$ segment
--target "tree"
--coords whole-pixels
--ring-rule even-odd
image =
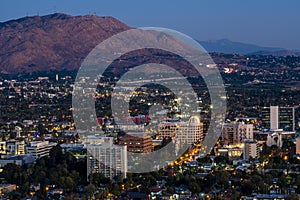
[[[299,200],[299,198],[297,194],[296,193],[292,193],[292,194],[287,195],[285,199],[288,200]]]
[[[93,196],[96,189],[96,188],[93,184],[89,184],[89,185],[85,187],[87,197],[89,198]]]
[[[287,186],[287,180],[285,175],[283,173],[279,178],[277,183],[279,187],[283,190],[285,190]]]
[[[259,192],[263,192],[264,190],[264,181],[261,176],[257,175],[252,175],[250,179],[250,180],[252,183],[252,184],[256,186],[256,188]]]
[[[188,186],[189,190],[194,194],[197,194],[201,192],[201,187],[199,186],[200,185],[195,182],[190,182]]]
[[[62,149],[59,144],[57,145],[51,149],[49,155],[49,159],[50,165],[54,166],[52,165],[63,163],[62,161],[64,160],[63,158],[63,154]]]
[[[215,174],[216,182],[224,188],[230,187],[229,186],[229,173],[226,171],[217,171]]]
[[[121,190],[119,185],[117,184],[113,184],[113,186],[111,192],[112,194],[116,196],[120,196],[120,192]]]
[[[111,179],[107,177],[106,177],[101,173],[94,173],[89,176],[90,183],[95,184],[93,185],[100,186],[98,185],[103,184],[107,185],[111,184]]]
[[[63,189],[67,191],[72,191],[75,185],[75,184],[74,180],[70,177],[68,177],[70,176],[66,177],[62,180],[64,180],[63,187]]]
[[[241,186],[241,190],[243,195],[251,195],[253,191],[254,187],[255,189],[255,184],[254,184],[250,181],[247,181],[243,182]]]

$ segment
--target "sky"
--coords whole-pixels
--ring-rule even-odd
[[[161,27],[173,29],[186,34],[197,40],[202,40],[229,39],[233,41],[255,44],[263,46],[276,47],[280,47],[294,50],[295,49],[300,50],[300,0],[191,0],[97,0],[0,0],[0,22],[27,16],[50,14],[56,12],[64,13],[74,15],[96,14],[100,16],[112,16],[133,27]]]

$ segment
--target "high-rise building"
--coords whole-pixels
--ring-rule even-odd
[[[296,139],[296,154],[299,154],[300,156],[300,137],[299,135]]]
[[[249,160],[251,158],[259,158],[259,148],[258,143],[252,140],[246,140],[245,139],[244,144],[243,159],[245,160]]]
[[[103,175],[112,179],[114,176],[122,174],[125,179],[126,177],[127,169],[128,165],[127,158],[127,147],[125,146],[117,145],[113,144],[113,137],[97,137],[91,138],[87,138],[87,177],[93,173],[100,173],[105,174]]]
[[[222,141],[224,144],[231,145],[239,144],[244,142],[244,140],[253,140],[253,124],[246,124],[243,122],[234,122],[230,123],[227,123],[223,124],[222,131]]]
[[[270,106],[270,130],[278,130],[279,126],[279,107],[277,106]]]
[[[280,107],[279,124],[279,128],[284,130],[285,131],[295,131],[295,108],[293,107]]]
[[[143,153],[147,153],[152,151],[153,149],[153,145],[152,138],[149,136],[142,132],[136,132],[132,133],[128,133],[124,136],[119,138],[119,144],[122,145],[126,145],[127,147],[127,151],[132,152]]]
[[[295,131],[295,111],[294,107],[283,107],[275,106],[272,106],[268,107],[263,107],[261,110],[261,114],[262,128],[265,129],[276,130],[281,129],[284,131]]]
[[[261,128],[264,129],[270,129],[270,107],[262,107],[261,110]]]

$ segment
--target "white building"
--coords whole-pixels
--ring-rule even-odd
[[[243,122],[234,122],[232,123],[224,123],[222,129],[222,142],[227,145],[234,145],[239,144],[244,142],[244,140],[253,140],[253,124],[246,124]]]
[[[300,156],[300,137],[299,135],[296,139],[296,154],[299,154]]]
[[[112,178],[117,175],[122,174],[125,179],[126,177],[127,169],[128,165],[127,156],[127,150],[126,146],[121,146],[113,144],[113,137],[88,137],[87,140],[87,177],[93,173],[103,173],[107,177]]]
[[[271,132],[273,130],[278,130],[279,128],[279,107],[277,106],[270,106],[270,128]]]
[[[49,143],[49,141],[42,141],[44,142],[38,141],[32,141],[29,146],[26,147],[26,153],[32,155],[35,159],[46,156],[49,156],[49,153],[52,148],[58,144],[54,143]]]
[[[251,158],[259,158],[259,147],[257,142],[250,140],[246,140],[245,139],[244,144],[243,159],[245,160],[249,160]]]
[[[272,146],[282,147],[283,142],[282,139],[282,131],[274,131],[269,133],[268,132],[267,140],[266,142],[267,146],[271,147]]]
[[[185,144],[183,143],[190,145],[195,144],[193,143],[202,141],[203,137],[203,123],[200,122],[200,118],[196,116],[192,116],[189,120],[189,122],[182,122],[178,123],[179,126],[177,130],[176,131],[176,141],[177,139],[180,143],[181,144]]]
[[[184,143],[189,145],[202,141],[203,137],[203,124],[198,116],[192,116],[189,120],[188,122],[163,122],[159,124],[158,133],[158,139],[171,138],[175,138],[178,142],[183,144]]]

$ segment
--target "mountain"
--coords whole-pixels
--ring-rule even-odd
[[[278,51],[262,51],[254,52],[247,55],[258,55],[269,56],[267,55],[274,56],[300,56],[300,52],[287,50],[282,50]]]
[[[219,40],[199,41],[200,44],[209,52],[213,52],[231,54],[248,54],[256,52],[268,52],[283,51],[286,50],[282,48],[266,47],[262,47],[257,45],[242,43],[238,42],[234,42],[227,39],[221,39]]]
[[[19,73],[24,72],[43,71],[47,70],[78,69],[82,61],[93,48],[102,41],[111,36],[117,33],[130,29],[130,27],[112,17],[99,17],[95,15],[77,16],[76,17],[59,13],[49,15],[41,16],[26,17],[2,23],[0,23],[0,73],[5,74]]]

